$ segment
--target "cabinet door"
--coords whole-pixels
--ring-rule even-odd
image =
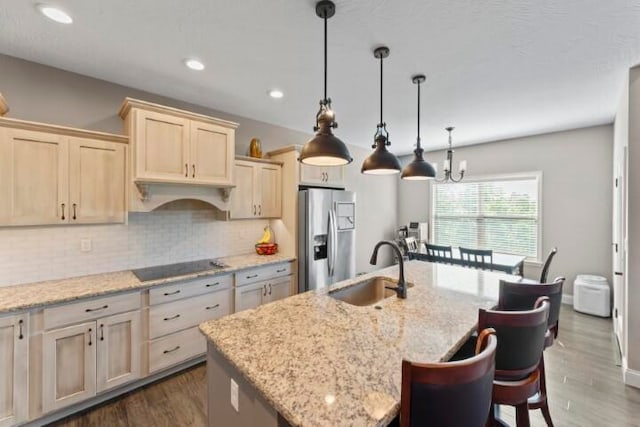
[[[333,167],[324,167],[323,171],[325,174],[325,185],[333,187],[344,187],[344,170],[345,170],[344,166],[337,166]]]
[[[318,185],[328,187],[344,187],[344,166],[337,166],[331,167],[307,165],[301,164],[300,167],[300,182],[303,184],[307,184]]]
[[[27,419],[28,405],[28,395],[27,391],[28,377],[28,359],[27,315],[0,318],[0,427],[16,425]]]
[[[48,412],[94,397],[96,390],[96,322],[89,322],[43,333],[43,411]]]
[[[194,182],[206,184],[231,184],[235,149],[235,130],[215,125],[195,121],[191,121],[190,128],[190,158],[191,164],[189,173]]]
[[[291,275],[283,278],[276,280],[271,281],[268,285],[267,296],[269,302],[276,301],[290,296],[291,288]]]
[[[189,171],[189,121],[181,118],[154,112],[139,110],[135,110],[135,163],[136,167],[134,179],[143,178],[148,181],[167,182],[191,182]]]
[[[255,175],[256,173],[256,165],[250,162],[236,161],[234,167],[234,180],[235,188],[231,191],[230,202],[231,207],[230,216],[232,219],[257,218],[257,205],[255,198],[257,191]]]
[[[68,143],[57,135],[40,132],[11,129],[0,130],[0,225],[31,225],[67,223],[69,216],[68,193]]]
[[[72,138],[69,144],[69,157],[70,223],[109,223],[124,222],[125,218],[125,148],[123,144],[86,139]]]
[[[246,285],[236,288],[235,308],[235,312],[243,311],[244,310],[258,307],[266,301],[267,295],[267,283],[256,283],[254,284]]]
[[[141,343],[140,332],[140,311],[134,311],[97,320],[97,333],[96,337],[97,349],[97,366],[96,370],[97,386],[97,391],[100,392],[140,378],[140,347]]]
[[[260,165],[258,171],[258,181],[257,186],[259,190],[260,198],[258,202],[258,216],[265,218],[274,218],[281,217],[282,207],[282,179],[281,177],[282,173],[280,165]]]

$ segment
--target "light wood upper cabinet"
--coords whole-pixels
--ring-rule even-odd
[[[163,181],[183,181],[189,177],[189,121],[182,118],[150,111],[139,110],[135,115],[136,126],[134,135],[136,160],[135,170],[137,179],[145,179]]]
[[[0,427],[6,427],[16,425],[27,420],[28,414],[28,347],[27,324],[28,316],[26,314],[16,316],[0,317]]]
[[[126,98],[120,111],[120,115],[125,121],[125,127],[131,137],[132,155],[132,179],[138,183],[155,183],[194,184],[228,187],[232,185],[232,173],[235,148],[235,129],[238,124],[190,112],[147,102]]]
[[[280,164],[247,160],[236,160],[234,167],[234,181],[235,187],[232,191],[230,199],[231,206],[230,219],[276,218],[281,216],[282,207],[282,168]]]
[[[217,185],[230,185],[232,180],[232,169],[235,152],[235,130],[217,125],[196,121],[191,121],[190,126],[190,157],[192,178],[199,183]]]
[[[317,186],[332,187],[344,188],[344,166],[337,166],[329,167],[300,164],[300,175],[299,180],[301,184],[304,184]]]
[[[39,225],[124,222],[126,209],[125,196],[126,138],[115,135],[10,119],[0,118],[0,226]]]
[[[125,222],[125,145],[88,139],[72,138],[69,145],[69,184],[70,222],[75,223],[98,223]]]
[[[61,135],[18,129],[5,129],[0,129],[0,225],[34,225],[67,223],[69,216],[68,187],[68,146],[66,141]]]
[[[47,332],[43,336],[43,409],[46,413],[87,399],[95,395],[96,389],[96,322],[89,322]]]

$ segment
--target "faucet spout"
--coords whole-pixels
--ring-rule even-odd
[[[395,290],[398,298],[407,299],[407,287],[405,282],[404,273],[404,261],[402,252],[396,243],[391,241],[385,240],[378,242],[375,246],[372,254],[370,260],[371,265],[377,265],[377,257],[378,251],[381,246],[386,245],[390,246],[395,253],[398,259],[399,265],[399,273],[398,284]]]

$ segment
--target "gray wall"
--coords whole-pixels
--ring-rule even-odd
[[[246,155],[250,140],[255,136],[261,139],[264,152],[286,145],[304,143],[311,135],[305,133],[247,118],[238,116],[104,81],[4,55],[0,55],[0,92],[5,96],[10,107],[7,117],[122,134],[123,124],[118,113],[124,97],[131,97],[200,113],[236,122],[240,124],[236,132],[236,153]],[[309,117],[310,131],[313,124],[314,117]]]
[[[184,109],[238,122],[239,126],[236,132],[236,153],[246,154],[251,137],[261,138],[264,152],[287,145],[304,143],[312,135],[301,132],[175,100],[104,81],[0,54],[0,89],[10,105],[9,117],[123,134],[122,121],[117,114],[124,97],[132,97]],[[367,260],[376,241],[383,239],[393,238],[396,225],[396,177],[366,177],[360,174],[361,164],[369,150],[350,146],[355,161],[347,167],[346,178],[347,188],[357,192],[358,201],[357,272],[372,270]],[[391,256],[382,254],[379,263],[382,267],[390,262]],[[313,124],[314,117],[309,117],[309,129]]]
[[[613,129],[611,125],[594,127],[495,142],[456,149],[454,157],[455,171],[459,160],[468,160],[468,177],[476,176],[538,171],[543,172],[542,207],[542,248],[545,255],[552,247],[557,246],[559,251],[551,267],[550,276],[564,275],[567,279],[564,290],[564,294],[572,294],[575,275],[581,273],[601,274],[611,280],[612,161]],[[398,182],[399,211],[398,220],[404,223],[410,220],[427,220],[430,208],[429,184],[425,182],[412,183]],[[444,150],[426,153],[427,161],[439,163],[440,173],[445,155]],[[525,265],[525,276],[539,278],[541,266]],[[402,162],[407,162],[411,157],[405,157]]]

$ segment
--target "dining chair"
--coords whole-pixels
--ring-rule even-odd
[[[550,252],[548,255],[543,267],[540,278],[540,283],[546,283],[547,281],[548,272],[552,261],[557,252],[557,248],[555,246]]]
[[[550,301],[550,307],[548,321],[547,325],[548,331],[545,337],[545,348],[551,347],[558,335],[559,325],[559,316],[560,312],[563,286],[565,278],[559,276],[552,283],[542,284],[524,284],[516,282],[500,281],[498,309],[503,310],[522,310],[533,306],[539,297],[547,296]],[[553,427],[553,423],[551,417],[548,405],[548,399],[546,387],[546,376],[544,360],[544,352],[540,360],[540,391],[534,396],[529,398],[528,405],[530,410],[540,409],[546,422],[549,427]]]
[[[480,309],[478,319],[478,330],[489,328],[495,329],[498,342],[496,353],[496,364],[495,377],[493,385],[493,405],[513,405],[516,409],[516,423],[518,427],[530,427],[528,399],[540,391],[540,377],[539,366],[545,344],[545,335],[547,331],[550,302],[548,297],[542,297],[537,300],[533,309],[522,311],[502,311]],[[496,419],[494,406],[492,406],[489,417],[491,425],[500,425],[502,421]]]
[[[452,263],[452,246],[445,246],[429,244],[426,244],[426,248],[428,260],[432,262],[437,262]]]
[[[476,355],[463,361],[439,363],[418,363],[402,360],[402,378],[400,420],[400,427],[428,426],[439,427],[480,427],[486,425],[491,407],[497,341],[494,330],[490,328],[481,331],[476,344]]]
[[[462,264],[464,266],[483,269],[488,269],[490,270],[493,263],[493,251],[491,250],[472,249],[460,247],[460,252]]]

